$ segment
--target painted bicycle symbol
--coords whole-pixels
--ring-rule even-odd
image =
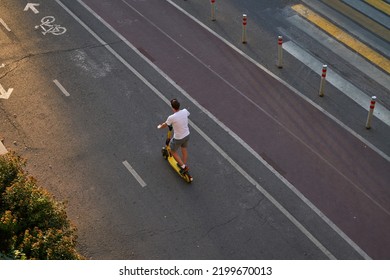
[[[46,16],[41,19],[41,24],[37,26],[35,26],[35,29],[39,29],[40,27],[43,31],[42,32],[43,35],[46,35],[48,33],[50,33],[54,35],[60,35],[64,34],[67,30],[66,28],[54,23],[55,22],[55,18],[52,16]]]

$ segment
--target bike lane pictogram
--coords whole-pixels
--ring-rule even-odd
[[[55,18],[52,16],[46,16],[41,19],[41,24],[37,26],[35,26],[35,29],[37,29],[41,28],[43,36],[49,33],[55,35],[60,35],[64,34],[67,30],[66,28],[54,23],[55,22]]]

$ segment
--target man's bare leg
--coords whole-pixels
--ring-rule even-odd
[[[176,151],[171,151],[172,155],[179,165],[181,166],[183,165],[183,161],[181,159],[179,155]]]
[[[187,151],[188,150],[184,147],[181,147],[182,157],[182,161],[186,166],[188,156]]]

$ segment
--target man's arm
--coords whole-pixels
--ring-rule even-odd
[[[157,128],[160,129],[166,128],[168,126],[165,122],[163,123],[158,125]]]

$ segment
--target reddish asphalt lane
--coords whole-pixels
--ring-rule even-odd
[[[102,1],[84,0],[84,2],[179,85],[188,93],[247,143],[341,229],[370,256],[375,259],[390,259],[390,239],[387,235],[390,231],[390,163],[297,95],[291,90],[226,45],[220,40],[181,13],[165,1],[158,0],[138,1],[122,0]]]

